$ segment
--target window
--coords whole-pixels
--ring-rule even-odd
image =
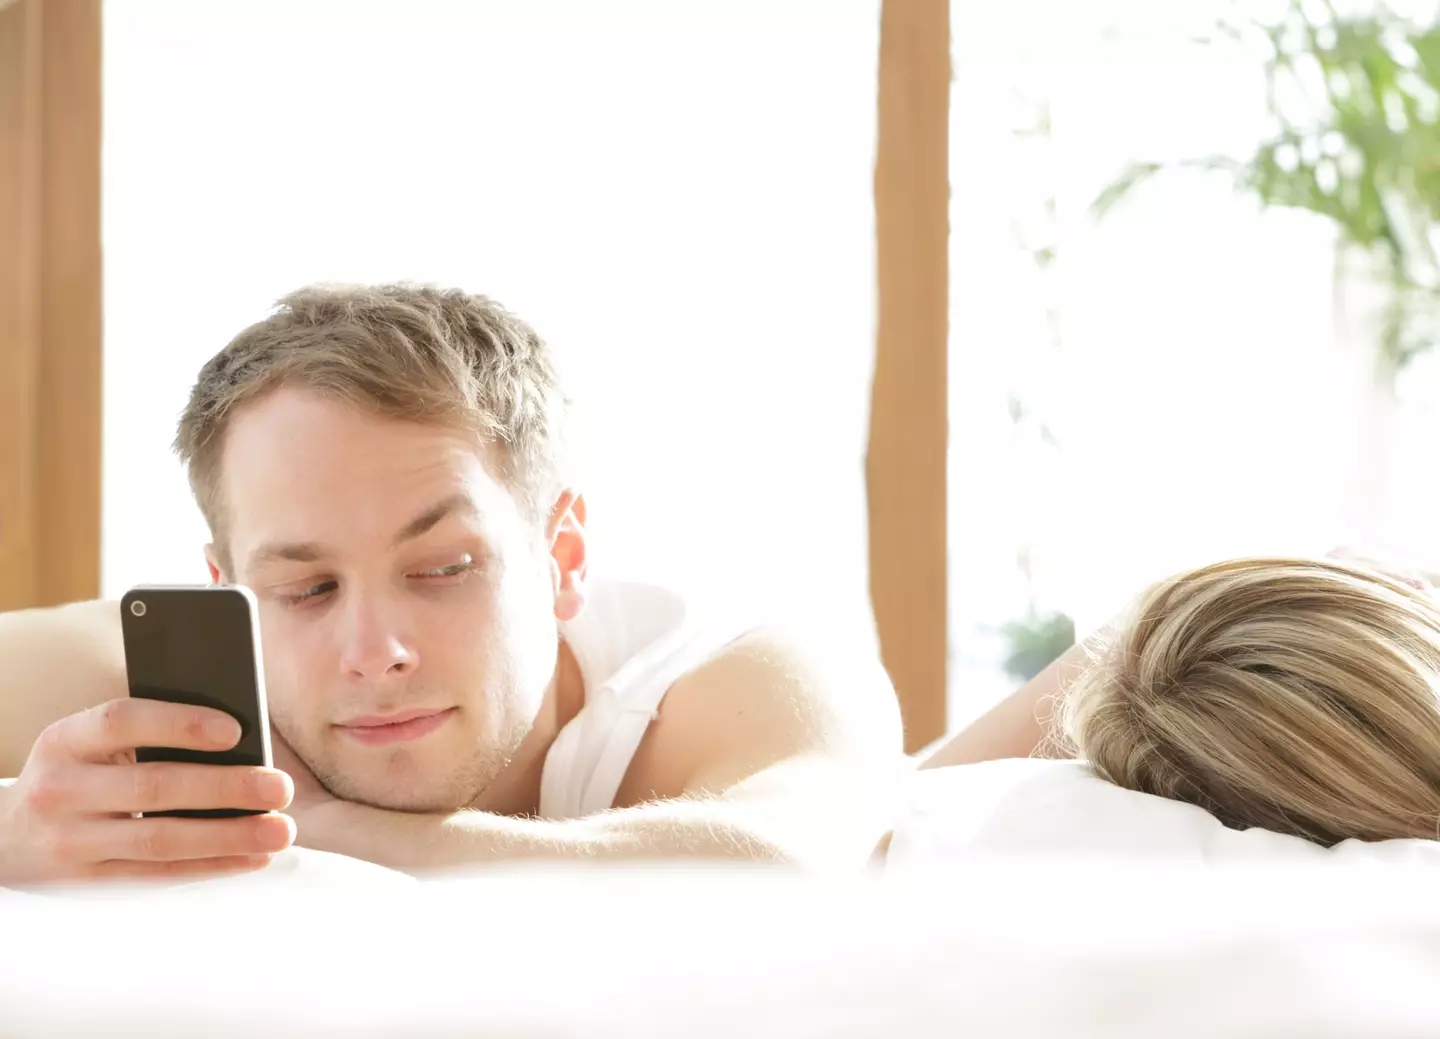
[[[957,0],[952,5],[956,68],[952,105],[951,729],[986,709],[1021,680],[1001,667],[1010,646],[996,629],[1036,608],[1064,613],[1082,634],[1103,622],[1148,582],[1186,566],[1228,556],[1273,551],[1319,552],[1343,543],[1388,545],[1424,560],[1440,560],[1431,518],[1440,502],[1422,459],[1436,440],[1440,382],[1433,356],[1409,369],[1399,383],[1393,434],[1386,434],[1391,405],[1377,389],[1365,314],[1374,292],[1361,275],[1339,271],[1331,227],[1308,213],[1261,209],[1219,177],[1173,172],[1157,178],[1099,224],[1089,213],[1090,201],[1132,160],[1175,160],[1219,152],[1244,157],[1267,130],[1259,60],[1235,48],[1192,43],[1229,4],[1107,3],[1059,7]],[[1048,119],[1049,133],[1018,133]],[[1036,262],[1041,249],[1054,250],[1052,263]]]

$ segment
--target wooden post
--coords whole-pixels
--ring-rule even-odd
[[[101,373],[100,128],[100,0],[0,0],[0,610],[92,598],[99,594],[101,494]]]
[[[878,334],[867,464],[871,593],[883,659],[898,692],[906,726],[906,748],[913,753],[946,732],[948,633],[947,596],[948,272],[950,36],[948,0],[883,0],[879,62],[878,139],[875,184],[878,296]]]

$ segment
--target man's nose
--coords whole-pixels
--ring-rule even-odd
[[[404,633],[397,617],[380,603],[359,601],[359,597],[354,597],[345,613],[340,663],[343,671],[349,677],[372,681],[407,674],[418,665],[418,657],[414,645]]]

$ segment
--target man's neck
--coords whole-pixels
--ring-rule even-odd
[[[574,655],[562,639],[559,644],[555,671],[532,727],[509,764],[470,807],[474,809],[502,815],[522,817],[538,815],[542,776],[548,752],[560,732],[583,709],[585,698],[584,679]]]

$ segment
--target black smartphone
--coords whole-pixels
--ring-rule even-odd
[[[160,747],[137,748],[138,762],[166,761],[227,765],[271,766],[272,761],[257,604],[254,594],[244,586],[217,585],[213,586],[140,586],[127,591],[121,602],[124,650],[130,696],[203,706],[227,712],[239,722],[242,737],[234,748],[219,753]],[[203,817],[229,817],[262,813],[243,809],[199,809],[149,813],[158,816]]]

